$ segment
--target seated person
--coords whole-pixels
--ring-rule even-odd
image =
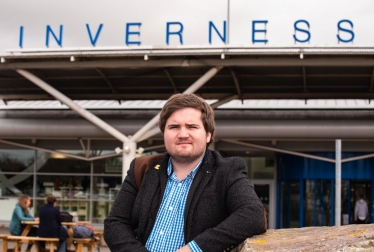
[[[56,205],[56,198],[52,195],[48,195],[46,201],[48,203],[40,207],[39,212],[39,218],[40,220],[38,232],[38,236],[43,237],[56,238],[56,237],[60,239],[59,245],[58,252],[66,252],[66,246],[68,235],[66,227],[61,225],[60,214],[59,209],[55,207]]]
[[[39,221],[39,218],[34,218],[28,209],[31,203],[31,200],[29,195],[24,194],[19,197],[19,198],[12,215],[11,221],[9,225],[8,231],[13,235],[20,236],[25,228],[27,226],[25,225],[20,222],[25,221]],[[30,231],[27,235],[28,236],[37,236],[37,230],[39,230],[35,227],[32,227]],[[30,251],[33,244],[29,243],[27,248],[26,251]]]

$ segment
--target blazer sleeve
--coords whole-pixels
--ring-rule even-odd
[[[264,208],[260,200],[254,190],[252,182],[249,179],[247,175],[247,167],[245,161],[240,158],[233,158],[224,170],[227,170],[226,177],[225,191],[226,195],[225,199],[225,206],[228,212],[227,217],[220,223],[214,227],[206,230],[193,239],[204,252],[211,251],[227,251],[237,246],[247,238],[260,234],[266,231],[266,227],[264,213]]]
[[[111,251],[122,252],[131,252],[135,251],[144,252],[148,251],[138,238],[136,236],[133,230],[132,223],[132,210],[138,191],[135,180],[134,169],[135,158],[130,165],[130,169],[128,170],[127,175],[115,200],[109,214],[104,221],[104,239]]]

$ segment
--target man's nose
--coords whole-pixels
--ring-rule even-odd
[[[181,138],[185,138],[189,136],[188,131],[185,127],[181,127],[178,133],[178,137]]]

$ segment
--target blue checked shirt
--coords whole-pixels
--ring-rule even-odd
[[[202,162],[203,157],[196,167],[191,171],[187,177],[180,181],[178,179],[173,171],[171,157],[168,162],[167,173],[169,177],[167,183],[165,191],[155,224],[149,237],[146,243],[146,248],[152,252],[173,252],[179,249],[185,245],[184,238],[184,216],[185,208],[188,192],[195,175],[199,168]],[[188,243],[188,245],[192,252],[202,252],[202,251],[194,240]]]

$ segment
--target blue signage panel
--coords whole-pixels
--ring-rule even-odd
[[[20,53],[75,52],[85,53],[91,51],[110,50],[114,51],[129,50],[183,50],[188,49],[199,50],[257,48],[271,49],[276,48],[371,48],[374,44],[374,30],[370,28],[374,23],[374,15],[370,14],[374,6],[373,1],[330,0],[300,1],[286,0],[282,1],[264,0],[237,0],[233,1],[221,0],[197,0],[183,1],[165,0],[161,1],[147,0],[138,1],[132,0],[123,1],[83,0],[77,1],[69,0],[61,1],[39,0],[2,0],[0,4],[0,55],[13,55]]]

